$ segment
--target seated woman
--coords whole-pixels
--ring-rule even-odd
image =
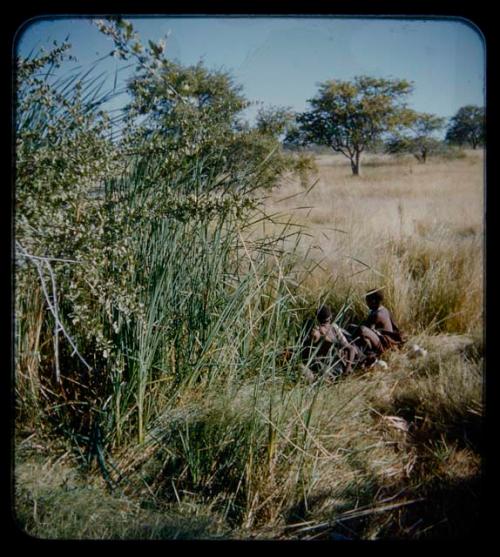
[[[402,345],[405,341],[399,329],[395,323],[390,312],[386,307],[382,305],[383,297],[382,292],[378,290],[369,293],[366,297],[366,302],[370,310],[368,317],[358,328],[355,334],[356,338],[355,343],[366,356],[365,365],[375,362],[380,355],[392,347],[397,347]]]
[[[304,373],[307,379],[312,381],[317,374],[324,374],[330,377],[343,373],[350,373],[359,353],[358,348],[349,342],[339,326],[332,322],[332,314],[330,308],[325,305],[319,308],[316,315],[316,321],[310,320],[306,326],[305,337],[302,347],[301,358],[304,365]]]

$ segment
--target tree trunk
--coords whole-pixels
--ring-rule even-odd
[[[353,175],[358,176],[361,174],[360,163],[360,153],[358,150],[353,157],[351,159],[351,167]]]
[[[424,151],[423,151],[419,153],[418,152],[414,153],[413,154],[417,161],[422,164],[425,164],[427,155],[428,154]]]

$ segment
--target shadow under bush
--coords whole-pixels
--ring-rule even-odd
[[[258,441],[263,440],[260,426],[252,417],[245,414],[211,408],[206,412],[183,419],[173,420],[163,426],[156,454],[145,469],[145,479],[151,485],[157,496],[165,501],[175,501],[193,493],[206,502],[213,502],[229,521],[239,521],[244,513],[247,496],[250,467],[253,459],[258,460],[263,445]]]

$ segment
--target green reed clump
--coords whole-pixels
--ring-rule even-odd
[[[213,340],[235,327],[243,327],[253,300],[251,291],[257,283],[261,293],[268,279],[254,276],[257,263],[252,260],[260,248],[272,253],[275,240],[246,248],[243,230],[255,207],[254,192],[263,186],[263,176],[272,171],[273,152],[266,152],[269,139],[244,171],[236,172],[227,156],[230,146],[219,142],[221,129],[211,107],[202,110],[206,131],[198,157],[191,155],[196,146],[199,119],[194,109],[185,111],[187,99],[179,95],[170,109],[183,115],[181,136],[169,133],[148,119],[137,126],[130,110],[117,140],[116,131],[121,122],[100,109],[111,95],[102,91],[104,80],[89,72],[75,71],[60,79],[50,71],[64,63],[67,44],[43,56],[18,61],[16,224],[17,249],[16,288],[17,394],[24,416],[34,397],[56,426],[90,444],[91,431],[103,429],[101,437],[113,445],[129,439],[132,432],[142,441],[148,420],[168,397],[168,389],[217,373],[217,362],[226,348]],[[226,94],[238,100],[227,115],[226,127],[242,105],[230,80],[198,68],[183,69],[191,79],[222,86]],[[139,60],[145,79],[155,79],[149,71],[158,60]]]
[[[301,395],[294,405],[300,418],[288,416],[284,387],[277,392],[274,383],[281,376],[295,381],[296,343],[305,301],[296,292],[304,271],[297,271],[297,254],[286,252],[298,243],[299,234],[285,224],[276,234],[253,235],[255,224],[271,220],[260,210],[256,194],[269,168],[270,152],[260,164],[252,163],[244,173],[225,172],[225,156],[219,145],[194,159],[163,140],[161,130],[147,137],[140,133],[127,136],[123,144],[110,141],[108,120],[93,113],[95,96],[85,103],[87,82],[82,78],[71,107],[64,93],[67,83],[28,82],[19,111],[43,111],[43,90],[54,88],[53,107],[45,119],[20,117],[19,139],[21,156],[19,160],[17,310],[22,319],[17,325],[17,392],[21,418],[27,415],[27,402],[35,399],[40,412],[30,417],[32,424],[68,438],[81,463],[101,472],[109,488],[135,481],[125,455],[147,446],[145,454],[154,459],[166,444],[165,464],[154,477],[160,493],[167,475],[180,497],[187,491],[215,502],[220,512],[236,523],[250,525],[277,513],[297,497],[297,490],[307,489],[310,463],[308,424],[312,413],[311,401]],[[44,134],[51,121],[56,130],[82,116],[85,125],[80,135],[78,126],[59,152]],[[214,405],[197,414],[199,418],[181,421],[171,418],[191,399],[208,399]],[[29,181],[28,166],[46,161],[46,157],[59,157],[65,169],[63,175],[35,172],[35,181]],[[74,169],[66,161],[83,146],[100,145],[93,160],[76,159]],[[231,396],[240,394],[246,385],[251,389],[243,407],[231,408]],[[45,212],[33,212],[32,200],[39,195]],[[292,348],[293,358],[287,362],[280,361],[284,347]],[[150,442],[154,435],[163,440],[160,445]],[[41,140],[35,145],[30,140],[38,133]],[[219,398],[228,406],[221,409]]]

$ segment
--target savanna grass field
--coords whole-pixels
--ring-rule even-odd
[[[15,312],[23,330],[17,348],[14,512],[18,526],[30,536],[46,539],[135,539],[302,540],[451,539],[474,536],[479,530],[481,506],[483,383],[483,336],[484,172],[483,149],[463,149],[450,156],[434,156],[423,165],[410,156],[363,154],[360,176],[353,176],[346,158],[326,152],[314,154],[315,166],[307,175],[285,174],[278,185],[263,194],[259,210],[270,218],[253,217],[247,224],[222,222],[176,229],[158,228],[150,231],[149,241],[170,247],[155,251],[145,240],[135,247],[138,262],[146,262],[156,282],[143,300],[147,309],[144,321],[117,323],[116,346],[133,346],[133,352],[120,351],[121,371],[111,368],[106,394],[101,398],[99,381],[80,386],[85,369],[59,370],[68,380],[61,395],[48,380],[52,350],[51,329],[43,324],[44,300],[40,287],[19,301]],[[409,339],[403,347],[383,355],[388,368],[377,366],[337,378],[333,383],[304,381],[296,357],[284,361],[282,352],[296,343],[301,322],[322,303],[329,303],[339,324],[358,323],[368,314],[363,296],[372,288],[383,288],[385,304]],[[239,280],[221,271],[232,256],[226,245],[228,228],[237,248],[236,269],[242,271]],[[175,310],[190,317],[188,322],[177,321],[174,331],[164,317]],[[413,343],[428,351],[424,357],[411,357]],[[128,277],[135,281],[143,263]]]

